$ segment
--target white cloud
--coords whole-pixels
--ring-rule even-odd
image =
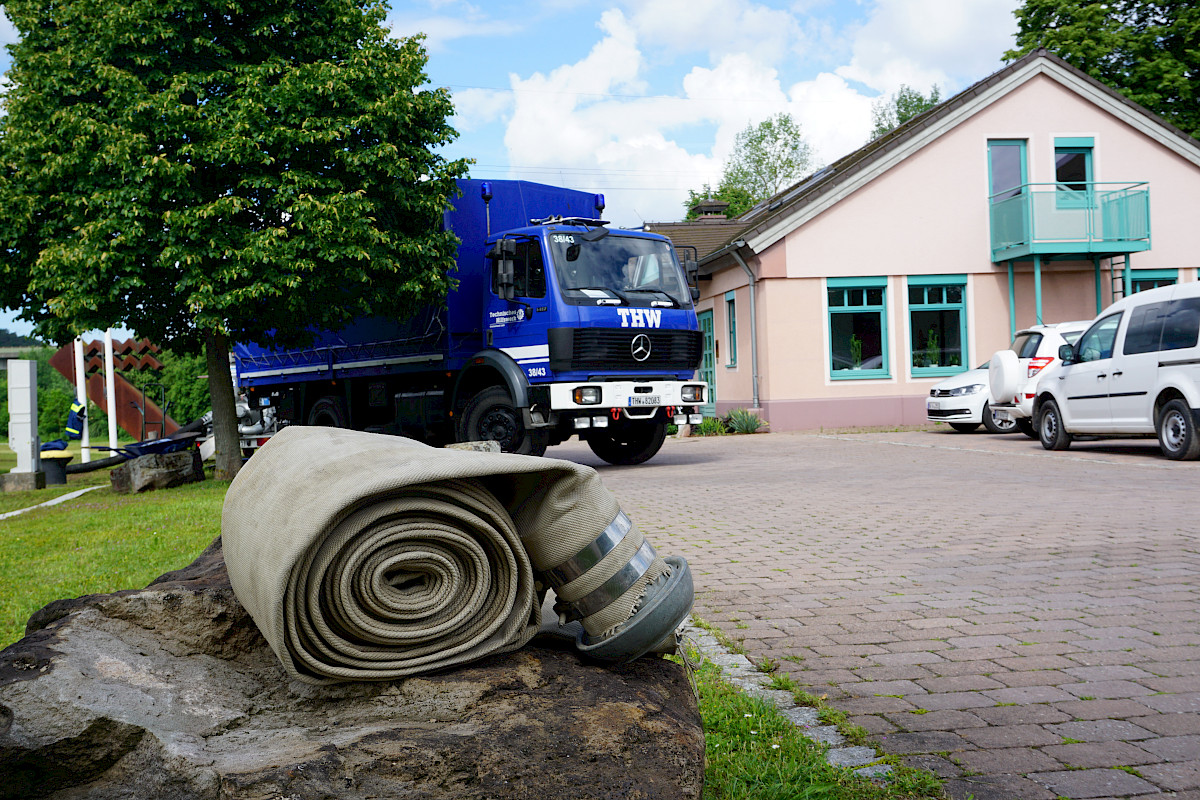
[[[1011,46],[1015,24],[1013,13],[1019,0],[877,0],[866,22],[853,33],[853,56],[849,64],[836,70],[839,75],[885,94],[893,93],[904,83],[924,92],[935,83],[946,89],[945,96],[999,68],[1002,53]]]
[[[789,89],[790,102],[787,109],[801,125],[807,139],[816,152],[818,163],[824,165],[837,159],[866,143],[872,127],[871,114],[872,100],[853,89],[839,76],[829,73],[821,73],[814,80],[798,83]]]
[[[452,97],[455,112],[453,125],[460,133],[472,131],[499,120],[512,109],[513,99],[511,92],[487,89],[470,88],[454,91]]]
[[[521,29],[516,23],[496,21],[475,5],[457,0],[434,0],[431,5],[436,14],[420,16],[409,13],[402,14],[394,11],[387,16],[387,23],[393,34],[399,37],[408,37],[422,32],[426,36],[425,45],[427,51],[431,53],[442,50],[451,40],[468,37],[502,37],[516,33]]]
[[[657,0],[653,2],[627,2],[631,24],[645,43],[648,57],[653,58],[654,51],[665,50],[672,54],[699,51],[708,53],[714,63],[731,54],[754,53],[756,60],[769,64],[774,64],[805,49],[806,37],[800,21],[788,12],[745,0]]]
[[[10,44],[15,43],[19,40],[19,35],[15,27],[7,15],[7,9],[2,5],[0,5],[0,44]]]

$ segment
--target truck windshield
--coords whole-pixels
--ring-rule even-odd
[[[564,300],[569,303],[583,305],[625,305],[645,307],[687,307],[690,303],[689,295],[670,245],[663,241],[611,234],[596,241],[587,242],[580,235],[569,233],[551,233],[549,239],[556,273]]]

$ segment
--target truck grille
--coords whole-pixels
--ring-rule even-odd
[[[685,330],[661,330],[638,328],[558,328],[548,330],[550,369],[557,371],[634,370],[677,371],[698,369],[702,354],[702,335],[699,331]],[[633,339],[642,333],[649,338],[650,356],[641,362],[635,359],[633,353]]]

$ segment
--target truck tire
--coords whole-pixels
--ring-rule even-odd
[[[1038,427],[1040,442],[1045,450],[1064,450],[1069,449],[1073,436],[1064,429],[1060,410],[1055,401],[1048,398],[1043,404],[1039,412],[1037,429]]]
[[[592,429],[588,434],[587,443],[595,455],[612,465],[634,465],[643,463],[653,457],[661,448],[666,436],[666,423],[654,423],[652,424],[632,424],[607,428]]]
[[[1195,460],[1200,454],[1200,437],[1195,429],[1194,419],[1190,409],[1183,400],[1173,399],[1165,405],[1158,418],[1157,433],[1161,450],[1166,457],[1173,460]]]
[[[310,426],[345,428],[349,427],[349,421],[344,398],[336,396],[325,396],[316,401],[310,410],[306,424]]]
[[[540,456],[544,454],[548,443],[548,434],[542,431],[530,432],[525,429],[520,412],[515,407],[507,390],[499,386],[492,386],[483,390],[470,399],[463,411],[463,422],[459,437],[463,441],[498,441],[503,452]]]

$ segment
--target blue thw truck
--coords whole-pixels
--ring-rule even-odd
[[[461,180],[461,193],[444,212],[443,225],[458,236],[456,286],[442,306],[428,308],[407,320],[364,318],[341,330],[319,332],[311,347],[271,351],[248,343],[233,346],[236,380],[250,414],[242,418],[243,447],[254,447],[284,424],[322,425],[404,435],[437,445],[458,441],[496,440],[506,452],[536,454],[577,434],[601,459],[616,464],[644,463],[661,448],[668,424],[698,424],[708,386],[693,378],[702,356],[702,341],[693,304],[696,297],[694,261],[682,266],[669,239],[648,232],[610,228],[601,219],[604,196],[528,182]]]

